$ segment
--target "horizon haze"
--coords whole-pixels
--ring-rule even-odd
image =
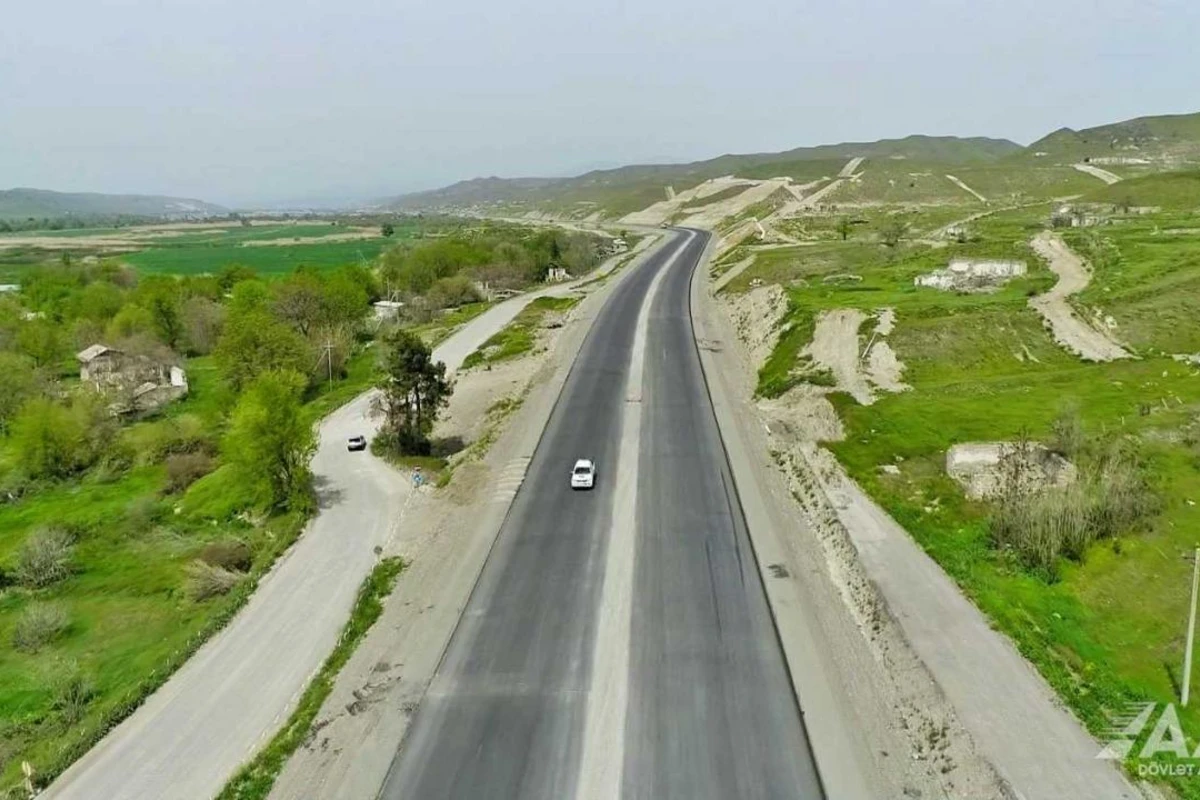
[[[1138,116],[1194,111],[1196,65],[1189,34],[1200,26],[1200,7],[1177,0],[1137,4],[1120,0],[1047,6],[1027,0],[984,10],[925,0],[900,8],[874,0],[824,7],[811,3],[781,4],[749,15],[712,0],[572,8],[537,0],[504,9],[463,0],[417,9],[373,1],[244,4],[215,0],[200,11],[129,0],[117,10],[71,0],[52,6],[14,7],[0,38],[0,183],[69,192],[141,193],[193,197],[232,207],[362,202],[484,176],[561,178],[604,165],[700,160],[724,153],[768,152],[812,145],[926,134],[1007,138],[1025,145],[1059,127],[1081,128]]]

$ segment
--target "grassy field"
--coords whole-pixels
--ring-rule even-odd
[[[378,239],[273,246],[245,247],[234,244],[196,242],[149,249],[126,255],[122,259],[143,271],[186,275],[218,272],[221,268],[233,264],[245,265],[263,274],[280,274],[289,272],[300,266],[332,268],[345,264],[372,261],[390,242],[382,237]]]
[[[97,236],[114,236],[128,241],[131,251],[116,257],[144,272],[188,275],[215,273],[232,264],[247,266],[267,276],[283,274],[302,266],[330,269],[346,264],[374,261],[385,248],[420,233],[419,221],[396,221],[393,237],[384,237],[372,228],[365,239],[319,241],[359,229],[324,221],[290,223],[243,225],[235,223],[225,227],[186,227],[165,231],[153,231],[137,228],[89,229],[0,234],[0,280],[18,280],[23,266],[60,258],[61,252],[34,247],[2,248],[4,238],[35,236],[79,241],[79,247],[70,249],[71,258],[105,254],[86,239]]]
[[[1065,240],[1092,265],[1094,281],[1077,299],[1077,304],[1086,310],[1096,308],[1116,321],[1118,335],[1141,353],[1200,353],[1200,237],[1200,220],[1191,215],[1169,212],[1143,216],[1113,217],[1114,224],[1088,228],[1072,228],[1064,232]]]
[[[1152,352],[1200,344],[1200,316],[1192,312],[1192,280],[1200,280],[1200,262],[1181,238],[1152,234],[1153,229],[1180,223],[1168,216],[1067,233],[1078,244],[1095,234],[1115,244],[1122,256],[1096,266],[1097,284],[1080,303],[1101,302],[1149,358],[1108,364],[1084,364],[1055,345],[1027,304],[1027,295],[1049,287],[1054,279],[1027,248],[1027,241],[1043,224],[1045,208],[1002,212],[975,223],[981,241],[936,250],[910,245],[892,255],[876,244],[854,242],[764,251],[729,290],[744,290],[753,278],[789,286],[790,309],[778,347],[760,372],[760,391],[775,396],[797,380],[797,355],[811,337],[812,321],[823,308],[897,309],[897,326],[888,341],[907,368],[903,378],[913,391],[882,395],[873,406],[861,406],[843,394],[831,395],[847,429],[845,439],[830,446],[851,475],[902,524],[1039,670],[1097,736],[1129,701],[1177,701],[1191,564],[1185,559],[1200,539],[1200,375],[1194,367]],[[1078,560],[1060,560],[1051,576],[1027,567],[1013,551],[996,547],[990,530],[991,504],[968,500],[944,472],[945,450],[958,442],[1050,438],[1054,420],[1066,409],[1077,408],[1089,436],[1135,444],[1162,511],[1114,539],[1093,544]],[[992,294],[959,295],[913,286],[911,278],[960,254],[1024,258],[1032,273]],[[840,271],[859,274],[862,282],[826,284],[819,277]],[[1200,731],[1200,709],[1180,710],[1184,730]],[[1176,785],[1185,797],[1200,797],[1196,783]],[[880,471],[884,464],[898,465],[898,476]]]

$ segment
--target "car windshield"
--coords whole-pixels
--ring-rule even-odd
[[[590,466],[584,465],[577,465],[574,470],[575,474],[588,474],[591,470]]]

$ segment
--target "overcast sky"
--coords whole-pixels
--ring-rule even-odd
[[[1084,127],[1141,115],[1200,111],[1200,3],[1195,0],[777,0],[758,4],[696,0],[632,0],[617,3],[526,0],[43,0],[6,4],[0,24],[0,188],[24,186],[70,191],[163,193],[240,205],[378,197],[479,176],[561,175],[631,162],[677,160],[923,133],[1006,137],[1025,144],[1059,126]]]

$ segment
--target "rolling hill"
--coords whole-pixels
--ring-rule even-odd
[[[199,200],[162,196],[138,195],[117,195],[93,193],[65,193],[29,188],[17,188],[8,190],[0,190],[0,219],[84,217],[119,217],[192,218],[228,214],[228,209]]]
[[[664,199],[666,186],[679,192],[724,174],[753,179],[788,176],[798,183],[833,177],[852,157],[866,158],[866,172],[890,187],[912,183],[912,175],[954,173],[987,196],[1007,202],[1090,192],[1096,178],[1076,172],[1071,165],[1089,161],[1126,178],[1200,165],[1200,113],[1143,117],[1082,130],[1060,129],[1025,147],[1004,139],[920,136],[799,148],[775,153],[729,154],[685,164],[647,164],[592,171],[572,178],[475,179],[437,190],[399,196],[381,202],[382,207],[406,211],[441,210],[513,214],[537,211],[580,218],[594,216],[614,218]],[[871,195],[870,185],[857,186],[859,194]],[[863,196],[859,202],[883,201],[883,197]]]
[[[990,163],[1022,151],[1020,146],[1006,139],[911,136],[899,139],[798,148],[776,153],[728,154],[687,164],[635,165],[589,172],[576,177],[559,179],[528,178],[506,179],[493,177],[460,182],[441,189],[399,196],[381,202],[387,208],[409,211],[431,209],[482,210],[535,208],[580,214],[597,211],[606,216],[617,216],[642,208],[664,197],[664,187],[669,185],[678,191],[694,186],[708,179],[731,174],[749,178],[787,176],[804,182],[834,175],[853,157],[899,159],[953,164]]]
[[[1105,163],[1114,164],[1148,162],[1168,167],[1176,167],[1200,161],[1200,113],[1143,117],[1076,131],[1069,128],[1061,128],[1033,143],[1025,151],[1025,157],[1046,158],[1062,161]]]

